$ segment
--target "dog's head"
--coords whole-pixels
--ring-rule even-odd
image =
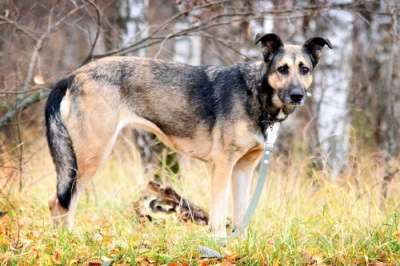
[[[284,44],[277,34],[269,33],[271,34],[259,35],[256,36],[256,44],[261,43],[264,60],[264,66],[262,75],[263,87],[271,90],[271,104],[277,109],[282,109],[287,114],[294,110],[295,106],[303,104],[307,93],[312,83],[314,70],[320,58],[322,49],[326,45],[332,49],[331,43],[326,39],[319,37],[315,37],[308,40],[302,45],[296,45]]]

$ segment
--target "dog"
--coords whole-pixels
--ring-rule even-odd
[[[332,47],[329,40],[319,37],[309,39],[302,45],[284,44],[278,35],[272,33],[256,36],[255,44],[261,43],[262,60],[242,63],[231,66],[195,66],[139,57],[110,57],[91,62],[78,69],[55,85],[48,98],[45,109],[46,133],[49,147],[57,175],[56,195],[49,200],[49,206],[54,222],[72,228],[74,224],[74,215],[80,192],[110,154],[119,132],[128,124],[155,134],[161,142],[174,150],[206,162],[211,166],[212,176],[210,213],[209,222],[211,230],[216,237],[225,237],[230,191],[232,189],[234,207],[233,224],[238,226],[249,203],[253,173],[263,153],[263,144],[266,137],[266,129],[274,123],[282,121],[299,106],[303,104],[306,94],[312,83],[314,70],[319,60],[324,46]]]

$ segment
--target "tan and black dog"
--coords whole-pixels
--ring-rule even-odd
[[[234,225],[239,223],[249,202],[253,172],[262,155],[266,128],[275,122],[284,120],[297,106],[302,104],[313,79],[313,71],[320,57],[322,48],[326,45],[331,48],[330,41],[319,37],[309,39],[303,46],[284,44],[276,34],[266,34],[255,39],[262,44],[263,60],[229,66],[194,66],[136,57],[109,57],[92,62],[76,70],[67,78],[57,83],[49,96],[45,110],[48,142],[57,173],[57,194],[48,202],[54,221],[72,227],[77,200],[85,184],[95,173],[99,166],[109,155],[120,130],[128,124],[152,132],[167,146],[177,151],[210,163],[212,171],[210,225],[214,235],[222,237],[226,235],[226,222],[230,189],[232,188],[234,207]]]

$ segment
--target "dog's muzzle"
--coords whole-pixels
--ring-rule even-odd
[[[296,86],[289,88],[287,92],[285,94],[283,99],[285,104],[292,105],[301,105],[304,103],[305,95],[305,91],[303,88]]]

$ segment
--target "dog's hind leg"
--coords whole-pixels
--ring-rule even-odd
[[[85,185],[95,173],[98,167],[106,158],[111,151],[114,142],[117,136],[119,129],[118,113],[105,98],[94,95],[86,97],[75,98],[73,102],[71,98],[80,96],[72,96],[64,92],[66,95],[58,99],[58,106],[54,107],[54,95],[57,91],[57,86],[50,96],[46,108],[46,117],[47,135],[50,151],[56,168],[57,176],[57,194],[49,200],[49,205],[53,220],[57,224],[67,225],[71,229],[74,224],[74,215],[80,192],[84,189]],[[73,108],[69,107],[74,103]]]
[[[108,141],[109,139],[108,143],[104,141],[93,141],[93,134],[90,138],[86,137],[82,137],[78,140],[73,142],[78,145],[74,145],[76,154],[78,168],[77,177],[75,181],[75,187],[72,191],[70,198],[71,198],[68,208],[68,212],[66,218],[67,228],[72,229],[74,225],[74,218],[78,202],[80,195],[84,190],[86,186],[94,175],[101,164],[108,156],[114,141],[112,135],[104,136]],[[71,191],[64,190],[64,194],[69,194]],[[60,190],[58,193],[59,197],[63,197]]]
[[[75,177],[71,176],[66,176],[63,172],[57,173],[57,197],[51,199],[50,204],[53,217],[56,223],[61,222],[66,225],[69,229],[73,228],[75,212],[79,197],[88,182],[96,172],[100,164],[107,158],[111,151],[114,143],[119,131],[118,127],[113,127],[113,123],[90,123],[89,117],[85,120],[88,126],[83,126],[84,133],[82,134],[81,129],[69,129],[71,137],[71,142],[75,145],[73,150],[76,160],[76,173]],[[57,217],[60,213],[62,217]]]
[[[252,181],[253,179],[254,170],[262,156],[262,149],[258,149],[249,152],[239,159],[234,168],[232,178],[232,184],[233,202],[234,212],[233,219],[234,227],[238,227],[242,221],[245,211],[247,210],[250,198]]]
[[[81,149],[77,149],[76,153],[77,163],[77,176],[72,180],[61,175],[57,175],[57,194],[49,200],[49,205],[53,220],[57,224],[66,225],[68,229],[72,229],[74,225],[74,218],[80,194],[84,189],[89,180],[96,172],[102,160],[102,154],[104,154],[104,150],[97,149],[98,155],[94,155],[89,157],[87,153],[82,151]],[[96,148],[90,145],[90,147],[85,147],[93,152]]]

